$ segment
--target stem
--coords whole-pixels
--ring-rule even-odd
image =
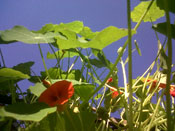
[[[6,67],[5,62],[2,51],[1,50],[0,48],[0,53],[3,65],[3,67]]]
[[[122,49],[121,50],[121,51],[118,56],[115,62],[110,70],[108,74],[105,78],[103,82],[102,80],[102,83],[96,88],[94,92],[92,92],[92,94],[88,97],[89,98],[85,100],[81,105],[82,107],[90,100],[88,99],[92,99],[90,98],[94,96],[92,95],[94,95],[104,86],[106,82],[113,72],[113,71],[116,67],[116,66],[120,60],[123,54],[128,42],[128,39],[124,44]]]
[[[125,98],[128,103],[127,99],[128,97],[127,83],[126,73],[125,68],[125,64],[124,64],[122,59],[121,58],[121,62],[120,62],[122,67],[123,77],[125,90]]]
[[[51,80],[48,70],[46,66],[46,65],[43,55],[40,45],[39,43],[38,45],[40,53],[43,63],[46,73],[49,79],[50,83],[52,83]]]
[[[168,2],[165,0],[164,0],[164,4],[166,16],[167,25],[167,29],[168,43],[167,41],[168,47],[168,54],[167,65],[168,67],[167,72],[166,87],[166,104],[167,120],[167,130],[169,131],[174,130],[170,127],[172,126],[171,122],[172,124],[171,111],[171,106],[170,91],[170,85],[171,73],[172,57],[172,46],[171,31],[170,18],[169,13]]]
[[[128,120],[129,130],[132,131],[133,131],[133,120],[132,105],[132,44],[131,39],[132,41],[131,26],[131,13],[130,4],[130,0],[127,0],[127,11],[128,27],[128,53],[129,57],[128,66],[128,72],[129,88],[129,113],[128,118],[129,116]]]

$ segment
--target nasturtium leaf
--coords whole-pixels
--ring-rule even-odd
[[[51,79],[68,79],[79,80],[81,76],[81,72],[78,70],[71,70],[69,73],[64,71],[59,68],[55,68],[57,67],[54,68],[50,68],[48,71]],[[42,78],[46,78],[47,76],[46,72],[41,72],[41,74]]]
[[[85,26],[81,32],[79,34],[86,39],[91,39],[95,37],[98,33],[99,32],[92,32],[90,28]]]
[[[31,121],[35,121],[37,122],[41,120],[49,114],[54,112],[56,111],[56,107],[51,107],[53,108],[47,107],[49,106],[43,103],[35,103],[31,104],[23,103],[16,103],[11,105],[5,106],[0,108],[0,116],[9,117],[11,117],[18,120]]]
[[[84,101],[88,99],[90,95],[94,92],[95,86],[90,84],[84,84],[78,85],[78,84],[74,86],[75,90],[75,92],[79,97],[80,95],[81,100]]]
[[[23,73],[30,75],[31,73],[30,69],[31,67],[31,66],[35,63],[31,61],[29,62],[21,63],[13,67],[13,69],[20,71]]]
[[[47,24],[44,26],[38,31],[35,32],[41,33],[54,32],[59,32],[66,31],[66,30],[71,32],[78,33],[82,30],[84,25],[83,26],[83,22],[79,21],[72,21],[74,22],[67,23],[53,24],[49,23],[51,24]]]
[[[163,23],[159,23],[152,26],[154,27],[152,27],[154,30],[167,36],[167,23],[165,22]],[[171,36],[174,40],[175,38],[175,24],[171,24]]]
[[[89,62],[93,65],[99,68],[106,67],[107,67],[106,63],[104,63],[101,61],[97,59],[89,59]]]
[[[167,4],[168,2],[168,10],[173,13],[175,13],[175,5],[174,7],[175,3],[175,0],[166,0]],[[157,6],[161,9],[165,10],[165,6],[164,2],[166,2],[163,0],[156,0],[157,4]]]
[[[46,87],[41,83],[37,83],[33,86],[30,86],[29,89],[31,92],[32,93],[37,96],[39,97],[44,90],[46,90]]]
[[[61,50],[57,51],[53,54],[52,55],[49,51],[47,54],[47,58],[49,59],[53,59],[60,58],[61,56],[62,60],[64,58],[69,58],[67,57],[71,58],[75,56],[79,56],[79,54],[73,49],[67,49],[69,50],[64,50],[64,52]]]
[[[31,44],[46,43],[50,43],[54,42],[54,38],[55,36],[59,36],[61,34],[50,32],[43,34],[39,33],[35,33],[22,26],[16,26],[12,28],[13,29],[3,31],[1,34],[1,36],[2,40],[7,41],[19,41],[25,43]]]
[[[17,41],[7,41],[3,40],[1,34],[3,31],[0,31],[0,44],[7,44],[12,43]]]
[[[61,30],[68,30],[73,32],[78,33],[82,30],[84,25],[83,26],[83,22],[79,21],[72,21],[74,22],[66,23],[61,23],[57,26],[55,26],[55,31],[58,30],[58,31]]]
[[[38,123],[34,123],[28,126],[25,130],[26,131],[64,131],[64,126],[61,124],[64,123],[64,119],[57,117],[61,115],[57,114],[57,112],[55,112],[50,114],[49,115],[39,122],[39,125]]]
[[[48,72],[51,79],[58,79],[60,76],[60,70],[61,72],[63,71],[59,68],[53,67],[55,68],[52,68],[48,69]],[[41,72],[40,73],[43,79],[45,79],[47,76],[46,72],[43,71]]]
[[[16,70],[9,68],[1,68],[0,71],[0,82],[7,80],[14,80],[23,79],[27,79],[31,77],[29,76],[28,75]]]
[[[71,110],[68,109],[66,114],[66,112],[64,112],[60,113],[56,112],[50,114],[41,121],[40,121],[38,125],[38,123],[34,123],[34,124],[29,126],[26,130],[27,131],[62,131],[77,131],[81,130],[86,131],[95,131],[95,122],[96,118],[97,118],[95,114],[87,110],[83,111],[80,111],[80,113],[75,113]],[[71,120],[70,118],[71,115]]]
[[[56,37],[57,41],[57,43],[60,49],[67,49],[80,47],[83,48],[94,48],[102,50],[105,47],[122,38],[126,36],[127,36],[128,32],[127,29],[120,29],[116,27],[112,26],[106,28],[100,32],[90,41],[85,42],[81,42],[76,39],[70,39],[72,40],[67,39],[67,40],[59,38],[61,37]],[[133,31],[132,33],[134,34],[135,32]]]
[[[157,7],[156,2],[153,2],[153,3],[146,15],[143,20],[144,22],[148,22],[155,21],[160,18],[164,16],[165,12],[164,14],[164,11],[159,9],[159,7]],[[144,2],[140,2],[139,5],[137,5],[131,13],[131,17],[133,22],[139,22],[139,21],[143,14],[147,9],[147,8],[149,5],[151,1],[142,1]]]

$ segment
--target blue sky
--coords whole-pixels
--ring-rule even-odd
[[[1,18],[0,23],[0,30],[4,30],[9,29],[16,25],[22,25],[32,30],[38,30],[44,25],[50,23],[58,24],[61,22],[68,23],[77,20],[83,21],[85,26],[89,26],[93,31],[99,31],[109,26],[115,26],[119,28],[127,28],[126,2],[126,0],[17,0],[19,1],[11,0],[0,0],[0,14]],[[148,67],[152,62],[156,56],[157,46],[157,42],[156,37],[154,32],[151,28],[151,23],[142,23],[133,39],[134,40],[136,39],[142,52],[142,56],[139,56],[137,52],[133,52],[133,75],[135,78],[143,73]],[[20,63],[30,61],[34,61],[35,65],[31,68],[37,73],[44,69],[38,47],[37,45],[30,45],[18,43],[16,43],[9,45],[1,45],[0,47],[3,53],[7,67],[11,67]],[[112,44],[104,49],[104,51],[107,56],[113,63],[117,56],[117,49],[124,44],[126,39],[124,38]],[[134,3],[132,0],[132,8],[137,5],[141,1],[137,0],[134,0]],[[54,66],[54,62],[50,59],[47,63],[48,67]],[[46,54],[48,50],[48,45],[42,45],[42,48]],[[166,21],[162,17],[159,21],[160,22]],[[165,40],[163,36],[159,35],[161,40]],[[122,77],[122,75],[119,71],[119,77]],[[132,23],[133,27],[137,23]],[[119,67],[120,70],[120,64]]]

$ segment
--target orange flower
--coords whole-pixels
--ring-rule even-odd
[[[113,80],[111,76],[109,79],[108,77],[108,81],[107,79],[106,83],[111,83]]]
[[[74,93],[74,90],[72,82],[69,82],[65,80],[61,80],[63,81],[59,81],[53,84],[48,88],[40,95],[39,102],[43,102],[47,104],[52,107],[55,106],[57,106],[65,104],[68,100]]]
[[[154,80],[152,83],[151,89],[152,87],[152,89],[156,87],[158,83],[157,80]],[[165,88],[166,86],[166,84],[164,83],[160,83],[159,86],[159,88]],[[148,79],[147,82],[150,82],[151,80],[152,79]]]
[[[51,85],[52,84],[48,81],[44,79],[45,80],[42,80],[43,85],[46,87],[50,87]]]
[[[175,89],[171,90],[170,91],[170,95],[174,97],[175,97]]]
[[[112,97],[113,99],[116,98],[119,94],[119,92],[117,91],[112,90],[114,89],[110,89],[112,92]],[[121,92],[120,92],[121,95],[123,93]]]

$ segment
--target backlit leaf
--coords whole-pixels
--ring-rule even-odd
[[[9,68],[3,68],[1,69],[0,70],[0,82],[7,80],[15,80],[22,79],[26,79],[30,78],[28,75],[16,70]]]
[[[148,22],[155,21],[160,18],[164,16],[164,11],[159,9],[159,7],[157,7],[156,2],[153,2],[152,6],[151,7],[143,20],[144,22]],[[131,17],[133,22],[139,22],[140,19],[143,14],[147,9],[147,8],[149,5],[151,1],[142,1],[144,2],[140,2],[140,4],[136,6],[132,12],[131,13]]]
[[[89,97],[93,92],[95,88],[93,85],[89,84],[84,84],[78,85],[78,84],[74,86],[76,94],[78,94],[78,97],[79,95],[82,101],[83,99],[83,101],[88,99]]]
[[[46,90],[46,87],[41,83],[37,83],[33,86],[30,86],[29,89],[31,92],[32,93],[37,96],[39,97],[41,93],[45,90]]]
[[[14,103],[16,104],[5,106],[6,107],[1,107],[0,110],[0,116],[9,117],[11,117],[18,120],[32,121],[36,121],[37,122],[41,120],[49,114],[54,112],[56,111],[56,107],[51,107],[53,108],[47,107],[49,106],[43,103],[25,104],[27,103]]]
[[[100,32],[90,41],[81,42],[77,39],[70,39],[72,40],[66,39],[68,40],[62,39],[59,37],[55,38],[57,39],[57,43],[60,49],[67,49],[80,47],[83,48],[91,48],[102,49],[107,46],[120,39],[126,36],[127,36],[128,32],[126,29],[120,29],[116,27],[112,26],[106,28]],[[133,34],[135,33],[134,31]]]
[[[19,41],[25,43],[31,44],[46,43],[50,43],[54,42],[54,37],[60,35],[57,33],[58,34],[51,32],[49,32],[45,34],[37,33],[35,33],[22,26],[16,26],[12,28],[13,29],[3,31],[1,34],[2,41],[3,40],[8,42],[9,41]]]

